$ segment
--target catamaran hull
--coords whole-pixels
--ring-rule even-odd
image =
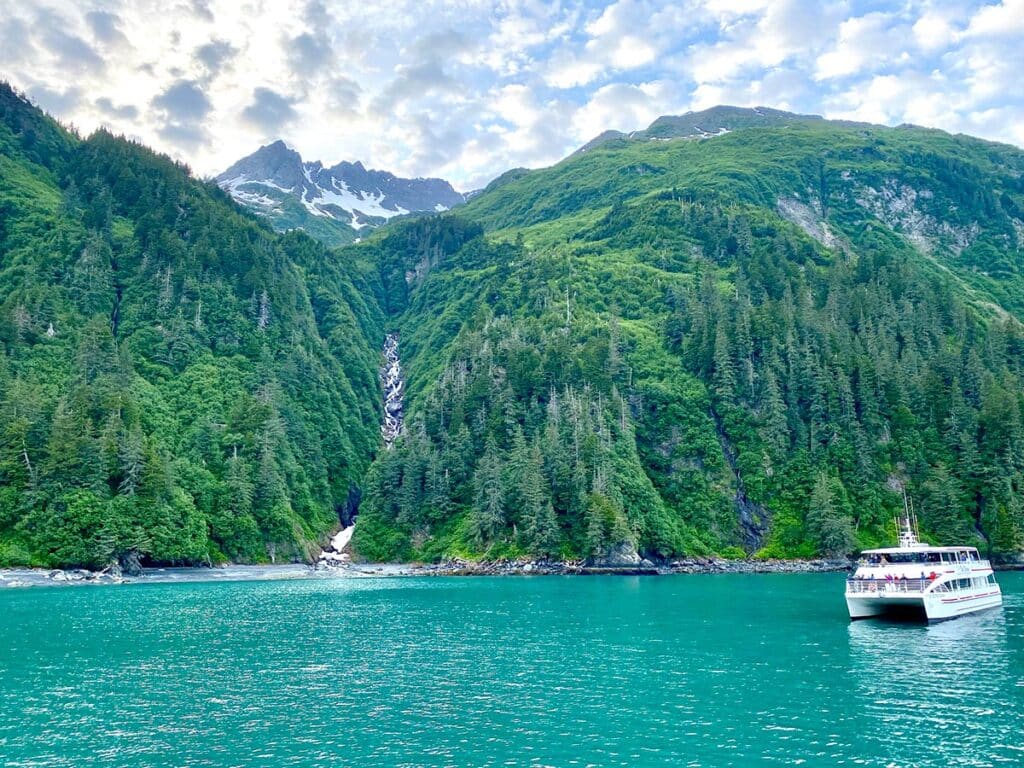
[[[1001,592],[998,589],[982,593],[960,596],[948,593],[940,593],[913,596],[893,595],[847,596],[846,600],[851,620],[864,619],[889,615],[916,616],[927,621],[940,621],[998,607],[1002,604]]]

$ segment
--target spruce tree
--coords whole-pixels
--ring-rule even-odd
[[[854,549],[856,543],[851,521],[837,509],[833,487],[834,481],[826,472],[820,472],[816,480],[810,499],[806,517],[806,526],[809,539],[815,544],[819,553],[827,557],[847,555]]]

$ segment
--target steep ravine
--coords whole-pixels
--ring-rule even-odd
[[[399,354],[399,339],[397,333],[389,333],[385,339],[382,352],[384,363],[379,371],[384,401],[384,408],[381,431],[384,446],[386,450],[390,450],[402,432],[404,421],[403,405],[404,381]],[[353,515],[349,525],[336,534],[320,555],[320,563],[330,566],[348,562],[349,556],[345,551],[354,533],[355,519]]]
[[[381,378],[384,394],[384,416],[381,428],[385,448],[390,450],[403,429],[403,405],[404,381],[399,354],[399,341],[397,333],[389,333],[386,338],[383,349],[385,363],[381,370]]]

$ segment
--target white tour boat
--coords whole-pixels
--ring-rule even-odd
[[[981,559],[976,548],[965,546],[940,547],[919,542],[913,514],[909,511],[898,521],[899,543],[897,547],[866,550],[854,574],[847,579],[845,597],[852,620],[892,614],[917,616],[928,621],[938,621],[997,607],[1002,604],[1002,596],[989,561]]]

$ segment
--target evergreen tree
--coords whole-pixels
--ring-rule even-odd
[[[470,520],[474,537],[480,545],[494,540],[502,530],[505,522],[505,514],[502,477],[502,465],[495,442],[491,439],[487,443],[485,451],[479,462],[475,475],[475,495]]]
[[[939,543],[947,545],[966,542],[970,537],[969,526],[964,508],[964,497],[960,483],[943,464],[938,464],[930,469],[922,487],[923,521]]]
[[[526,538],[531,551],[541,555],[549,556],[556,552],[559,544],[560,534],[557,519],[550,499],[545,492],[543,472],[543,460],[539,444],[535,443],[529,453],[528,462],[520,479],[519,497],[522,501],[522,515],[524,522]]]
[[[820,554],[829,557],[848,555],[855,547],[856,543],[851,521],[837,508],[833,486],[835,481],[823,472],[818,475],[810,498],[806,519],[806,525],[809,538],[816,546]]]

